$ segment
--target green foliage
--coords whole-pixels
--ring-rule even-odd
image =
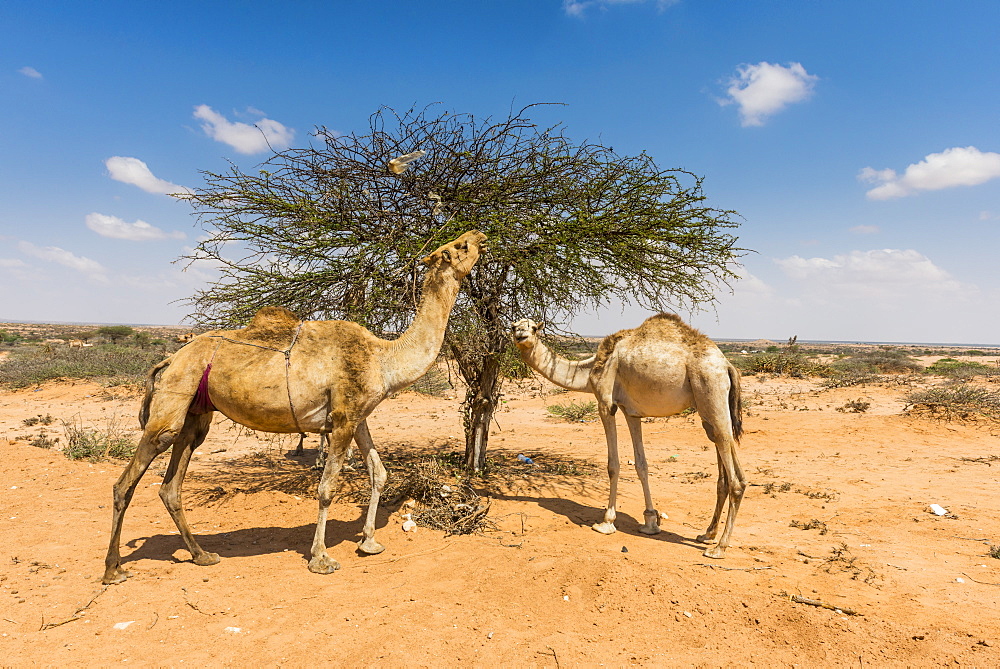
[[[821,371],[821,366],[810,359],[797,343],[797,337],[791,337],[787,344],[780,348],[772,346],[763,352],[755,353],[744,356],[733,356],[732,362],[744,375],[769,374],[801,378],[816,374]]]
[[[92,462],[96,462],[110,458],[119,459],[128,459],[134,454],[136,445],[128,435],[117,424],[114,418],[109,419],[104,429],[85,427],[78,418],[70,422],[62,422],[67,443],[62,449],[65,456],[72,460],[85,459]]]
[[[978,376],[1000,376],[1000,368],[973,361],[962,361],[952,358],[942,358],[926,368],[927,373],[946,377],[957,380],[968,380]]]
[[[12,333],[5,330],[0,330],[0,343],[13,344],[18,342],[23,341],[23,337],[17,333]]]
[[[133,328],[123,325],[115,325],[111,326],[103,326],[97,329],[97,334],[106,337],[112,341],[117,342],[127,337],[132,336],[135,332]]]
[[[438,366],[433,366],[419,379],[411,385],[410,390],[426,395],[436,397],[442,397],[453,389],[448,377]]]
[[[946,419],[981,417],[1000,419],[1000,393],[965,384],[932,388],[911,393],[906,398],[906,410]]]
[[[466,444],[486,442],[504,371],[525,372],[513,360],[508,324],[526,314],[552,322],[564,322],[570,315],[622,298],[653,311],[714,301],[717,287],[735,278],[733,263],[744,253],[731,231],[738,226],[735,213],[707,207],[701,178],[684,171],[660,168],[649,155],[624,156],[601,144],[572,142],[558,125],[538,126],[525,114],[550,111],[550,107],[530,106],[498,120],[425,108],[399,114],[385,107],[372,115],[368,131],[346,135],[320,128],[312,146],[278,152],[251,174],[234,165],[225,173],[205,173],[206,187],[186,197],[207,232],[186,260],[217,262],[221,278],[190,298],[196,323],[218,327],[242,326],[263,305],[283,305],[305,318],[355,320],[380,336],[401,333],[409,323],[421,288],[422,258],[430,251],[474,227],[489,236],[489,250],[466,279],[452,314],[445,344],[466,384]],[[389,160],[416,149],[427,153],[399,175],[386,168]],[[485,464],[483,450],[475,467]]]
[[[922,366],[905,351],[900,349],[888,346],[879,346],[881,347],[853,352],[849,357],[831,363],[830,367],[836,373],[907,373],[918,372],[922,370]]]
[[[142,383],[147,369],[164,357],[160,351],[138,349],[133,347],[109,345],[73,349],[60,347],[49,350],[39,347],[20,347],[12,350],[7,360],[0,367],[0,384],[13,388],[21,388],[58,378],[91,379],[100,379],[115,383]]]
[[[828,376],[820,381],[821,386],[828,389],[859,386],[877,383],[883,381],[885,377],[866,371],[853,370],[849,371],[836,371],[830,370]]]
[[[141,348],[147,348],[152,342],[152,336],[148,332],[140,331],[135,331],[132,335],[133,344]]]
[[[547,411],[555,416],[560,417],[569,422],[584,422],[597,419],[597,405],[595,401],[590,401],[583,403],[572,402],[554,404],[547,407]]]

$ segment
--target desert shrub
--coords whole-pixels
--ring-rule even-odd
[[[849,371],[836,370],[831,372],[829,376],[820,381],[821,386],[828,389],[858,386],[879,383],[885,378],[880,375],[867,371],[861,371],[857,370]]]
[[[12,333],[5,330],[0,330],[0,343],[11,344],[15,344],[23,340],[23,338],[20,334],[16,333]]]
[[[1000,368],[973,361],[962,361],[952,358],[942,358],[926,368],[926,373],[942,376],[957,380],[968,380],[977,376],[1000,376]]]
[[[847,412],[856,413],[864,413],[870,408],[871,403],[860,398],[855,400],[850,400],[840,407],[835,408],[838,412],[847,413]]]
[[[435,366],[430,368],[427,372],[410,386],[410,389],[418,393],[435,397],[442,397],[449,391],[453,389],[448,377],[439,367]]]
[[[23,424],[28,427],[40,424],[43,425],[49,425],[55,421],[55,418],[49,414],[43,415],[39,414],[36,416],[21,420]]]
[[[114,342],[117,342],[127,337],[134,335],[135,331],[130,326],[120,325],[114,325],[110,326],[104,326],[97,329],[97,334],[106,337]]]
[[[906,412],[925,413],[931,416],[950,419],[955,418],[987,417],[1000,420],[1000,394],[983,388],[962,384],[952,386],[932,388],[911,393],[906,398]]]
[[[115,378],[128,383],[141,383],[148,369],[163,358],[163,352],[126,346],[103,345],[93,347],[73,349],[59,347],[47,350],[39,347],[19,347],[12,350],[10,356],[0,368],[0,384],[13,388],[20,388],[59,378],[88,379]]]
[[[131,437],[120,428],[114,418],[109,419],[104,429],[85,427],[79,419],[75,418],[72,422],[63,421],[63,426],[66,439],[66,443],[62,449],[65,456],[73,460],[85,459],[94,462],[100,461],[108,458],[123,459],[130,458],[135,451],[136,446]]]
[[[30,445],[38,448],[49,449],[57,445],[59,441],[59,437],[52,438],[43,427],[39,432],[29,443]]]
[[[1000,559],[1000,546],[990,545],[988,553],[990,557]]]
[[[784,347],[769,346],[762,352],[756,352],[751,354],[731,357],[731,362],[743,375],[772,374],[801,378],[818,373],[821,367],[809,358],[797,343],[797,337],[791,337]]]
[[[555,404],[547,407],[549,413],[562,418],[567,421],[572,422],[582,422],[595,419],[597,414],[597,405],[595,401],[590,401],[583,403],[572,402]]]
[[[833,362],[830,366],[834,373],[891,373],[895,374],[922,371],[922,366],[905,351],[897,348],[886,346],[882,346],[876,349],[868,349],[854,352],[849,357]]]

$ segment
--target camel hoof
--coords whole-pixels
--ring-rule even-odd
[[[203,566],[211,566],[219,563],[222,560],[218,554],[207,552],[193,557],[193,561],[196,565]]]
[[[661,530],[658,523],[650,523],[639,527],[638,531],[646,535],[654,535],[659,534]]]
[[[326,575],[332,573],[340,568],[339,563],[326,555],[311,559],[308,565],[308,570],[314,573]]]
[[[364,554],[371,555],[379,554],[385,550],[385,546],[374,540],[374,538],[367,538],[358,543],[358,550]]]
[[[716,535],[707,533],[697,536],[695,540],[701,543],[713,543],[716,539]]]
[[[131,576],[130,572],[117,568],[113,569],[115,570],[108,570],[102,579],[102,584],[109,585],[123,583]]]
[[[596,523],[592,525],[592,529],[600,533],[607,535],[613,534],[617,531],[614,523],[608,522],[604,522],[600,523]]]
[[[703,552],[703,556],[715,559],[723,559],[725,556],[725,549],[721,548],[717,545],[713,545]]]

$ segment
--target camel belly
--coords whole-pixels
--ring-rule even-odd
[[[668,367],[651,368],[646,366],[640,367],[619,366],[613,396],[615,404],[627,415],[646,417],[660,417],[676,415],[693,406],[694,400],[690,384],[683,367],[672,369]]]
[[[255,430],[283,433],[312,432],[321,430],[325,425],[328,409],[328,394],[324,392],[294,384],[290,394],[283,355],[270,355],[255,359],[245,359],[239,367],[215,363],[209,375],[209,396],[216,409],[235,422]],[[238,373],[232,373],[232,369],[238,369]]]

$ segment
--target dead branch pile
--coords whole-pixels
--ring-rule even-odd
[[[386,499],[413,500],[414,506],[411,517],[420,526],[446,531],[447,535],[471,533],[487,529],[491,524],[488,518],[490,499],[479,494],[474,488],[466,475],[443,463],[438,458],[430,457],[412,464],[396,484],[386,484]]]

